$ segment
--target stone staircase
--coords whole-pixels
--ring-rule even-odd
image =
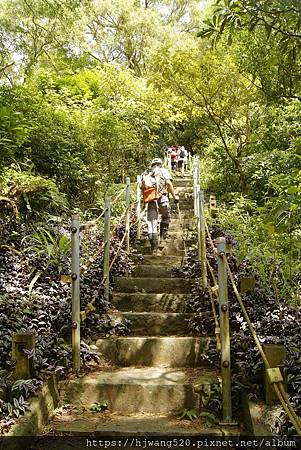
[[[161,256],[150,256],[147,240],[141,250],[144,255],[143,263],[137,265],[131,276],[115,278],[112,302],[118,311],[112,314],[113,318],[125,318],[131,321],[130,336],[102,338],[97,340],[93,348],[101,353],[102,364],[98,371],[67,381],[61,392],[66,403],[78,408],[72,413],[55,418],[47,429],[50,434],[91,433],[98,436],[105,435],[177,435],[224,434],[220,427],[207,429],[205,421],[190,422],[177,420],[179,413],[185,408],[202,409],[208,400],[212,384],[219,383],[219,375],[205,366],[203,358],[213,337],[201,337],[192,335],[187,321],[193,314],[186,312],[186,303],[195,279],[172,278],[172,267],[179,266],[184,256],[183,235],[180,220],[175,211],[170,228],[169,237],[165,242]],[[182,218],[186,216],[184,226],[187,230],[191,225],[193,201],[190,197],[192,180],[180,179],[175,184],[180,196]],[[90,412],[89,408],[93,403],[108,400],[108,411],[99,414]]]

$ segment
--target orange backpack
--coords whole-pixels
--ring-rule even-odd
[[[160,169],[158,168],[153,170],[150,170],[144,173],[142,177],[143,193],[143,197],[144,203],[149,203],[158,200],[162,195],[165,185],[165,179]]]

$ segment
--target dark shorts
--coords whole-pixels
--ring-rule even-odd
[[[152,202],[148,204],[147,217],[147,221],[153,221],[158,219],[158,214],[160,213],[162,218],[161,222],[164,223],[170,223],[171,219],[171,210],[170,205],[168,199],[167,201],[159,202]]]

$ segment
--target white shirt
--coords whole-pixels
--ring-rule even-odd
[[[167,169],[163,167],[160,168],[162,174],[166,181],[171,180],[172,180],[172,177],[168,169]]]
[[[188,153],[184,146],[180,146],[182,147],[179,147],[178,152],[177,150],[178,160],[183,160],[181,161],[187,162]],[[185,154],[185,156],[184,157],[180,157],[180,153],[183,151]]]

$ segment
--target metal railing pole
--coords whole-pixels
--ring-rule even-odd
[[[196,191],[196,208],[197,226],[197,232],[198,250],[198,258],[200,262],[201,260],[201,235],[200,216],[200,186],[201,185],[197,184]]]
[[[193,175],[193,171],[195,162],[195,156],[191,156],[190,161],[190,175]]]
[[[221,362],[222,384],[223,417],[223,423],[232,423],[232,410],[231,387],[231,373],[230,350],[229,312],[228,297],[227,268],[223,257],[226,253],[226,241],[224,237],[220,237],[215,240],[218,253],[217,259],[218,265],[219,304],[220,327],[221,347]]]
[[[108,300],[109,296],[109,277],[110,255],[110,230],[111,208],[111,198],[107,197],[105,201],[105,205],[104,228],[104,245],[103,268],[103,274],[105,290],[105,295]]]
[[[73,372],[75,373],[79,372],[80,368],[80,239],[79,216],[76,214],[72,215],[71,232],[71,246],[72,250],[71,265],[71,284],[72,306],[72,360]]]
[[[128,176],[126,179],[126,209],[125,226],[125,230],[126,236],[125,240],[126,246],[126,251],[129,252],[130,250],[130,179]]]
[[[204,191],[200,189],[199,194],[199,211],[200,233],[200,245],[201,249],[200,251],[201,259],[202,281],[202,286],[203,290],[205,290],[207,286],[207,268],[206,257],[207,259],[206,252],[206,231],[205,226],[204,203]]]
[[[194,201],[194,214],[196,218],[197,216],[197,208],[198,210],[197,203],[197,183],[198,185],[197,178],[197,172],[196,159],[194,163],[193,178],[193,183]]]
[[[140,239],[141,237],[141,195],[140,182],[141,184],[141,176],[139,175],[137,175],[137,189],[136,193],[137,201],[136,213],[137,219],[137,239]]]

